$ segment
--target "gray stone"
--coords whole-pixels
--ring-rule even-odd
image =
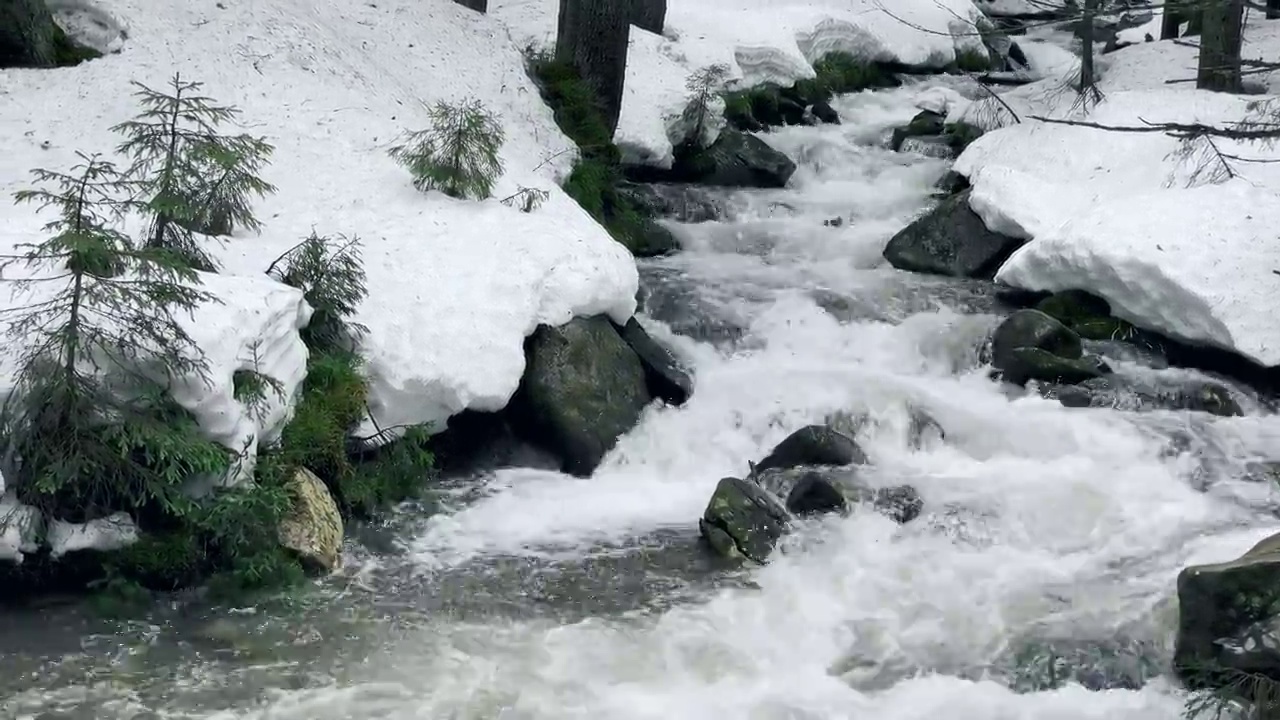
[[[794,432],[775,447],[771,453],[754,467],[757,472],[773,468],[788,468],[802,466],[842,466],[854,464],[865,464],[869,462],[867,456],[851,437],[826,425],[811,425]]]
[[[969,206],[970,190],[966,189],[941,201],[935,208],[913,222],[890,239],[882,254],[897,269],[956,277],[991,278],[1002,263],[1026,241],[990,231],[981,219]]]

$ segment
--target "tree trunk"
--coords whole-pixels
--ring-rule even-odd
[[[1094,70],[1094,42],[1095,28],[1094,21],[1099,0],[1084,0],[1084,5],[1081,30],[1081,64],[1079,82],[1079,91],[1082,97],[1091,91],[1095,83]]]
[[[52,67],[58,64],[61,46],[67,43],[65,33],[54,23],[52,15],[44,0],[0,0],[0,68],[11,67]]]
[[[594,90],[610,135],[616,130],[621,107],[630,29],[631,0],[560,0],[556,49],[556,59],[571,65],[583,80]]]
[[[640,28],[656,34],[662,34],[665,24],[665,17],[667,10],[667,0],[632,0],[632,14],[631,23]],[[1280,0],[1272,0],[1279,3]]]
[[[1179,37],[1179,31],[1181,23],[1183,20],[1183,13],[1177,0],[1166,0],[1163,10],[1159,40],[1173,39]]]
[[[487,6],[488,0],[454,0],[459,4],[470,9],[483,13],[487,13]]]
[[[1241,53],[1244,0],[1210,0],[1203,5],[1202,16],[1202,26],[1196,88],[1200,89],[1236,93],[1242,90],[1242,72]]]
[[[1266,19],[1280,19],[1280,0],[1267,0],[1265,15]]]

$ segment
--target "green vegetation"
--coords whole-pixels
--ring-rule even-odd
[[[647,244],[650,234],[657,230],[655,223],[618,189],[624,178],[618,149],[613,143],[598,102],[589,86],[582,80],[568,63],[557,62],[550,55],[530,53],[530,75],[535,79],[561,130],[578,145],[581,155],[563,189],[585,210],[611,233],[614,238],[634,252]]]
[[[992,67],[992,61],[987,55],[971,47],[957,49],[954,64],[955,69],[964,72],[970,72],[974,73],[991,71]]]
[[[802,124],[805,118],[805,109],[817,103],[826,103],[835,95],[857,92],[872,88],[896,86],[897,80],[884,64],[865,61],[845,52],[833,52],[824,56],[814,64],[816,77],[800,80],[789,87],[767,84],[747,89],[725,93],[725,117],[732,128],[749,131],[784,125]]]
[[[412,174],[415,187],[422,191],[437,190],[455,198],[484,200],[490,196],[494,184],[504,171],[500,152],[505,139],[502,127],[497,117],[486,110],[478,100],[470,99],[456,105],[440,101],[428,108],[429,128],[409,133],[402,143],[389,149],[389,154]]]
[[[261,226],[250,211],[251,199],[273,193],[276,189],[257,175],[267,163],[274,148],[262,139],[243,134],[223,135],[219,128],[240,114],[236,107],[217,105],[212,99],[199,94],[202,83],[185,81],[175,74],[167,94],[134,82],[142,110],[136,118],[111,128],[127,138],[117,150],[134,161],[127,175],[143,199],[140,206],[151,220],[144,246],[170,250],[194,270],[215,271],[216,263],[201,245],[195,234],[229,234],[235,225],[257,230]]]

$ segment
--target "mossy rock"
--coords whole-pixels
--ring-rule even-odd
[[[840,466],[869,463],[867,456],[852,437],[827,425],[810,425],[795,431],[776,446],[767,457],[755,466],[757,473],[776,468],[783,469],[804,466]]]
[[[677,156],[671,179],[677,181],[724,187],[765,188],[783,188],[797,168],[795,163],[784,154],[774,149],[761,139],[749,134],[731,130],[723,132],[713,144],[706,148],[684,148]]]
[[[758,562],[764,562],[788,527],[790,515],[778,500],[754,482],[735,478],[724,478],[718,484],[705,510],[700,526],[711,545],[723,554],[733,556],[726,537],[732,541],[732,548],[745,557]]]
[[[633,428],[650,399],[645,372],[638,355],[625,343],[607,316],[575,319],[559,327],[540,326],[525,342],[526,370],[512,408],[512,422],[517,431],[561,458],[563,471],[580,476],[590,475],[620,436]]]
[[[985,131],[978,127],[964,122],[950,123],[944,125],[942,134],[951,148],[959,155],[973,142],[983,135]]]
[[[1013,364],[1004,370],[1004,379],[1016,384],[1023,384],[1028,380],[1038,380],[1043,382],[1073,384],[1105,375],[1109,370],[1105,364],[1095,357],[1084,357],[1072,359],[1061,357],[1041,348],[1031,347],[1020,347],[1012,350]]]
[[[1035,305],[1035,309],[1048,315],[1073,328],[1080,322],[1111,318],[1111,306],[1106,300],[1081,290],[1067,290],[1052,294]]]
[[[0,3],[0,68],[24,67],[29,68],[47,68],[71,66],[102,56],[97,51],[76,44],[54,20],[45,0],[6,0]]]
[[[296,554],[302,560],[304,567],[313,572],[321,574],[332,572],[341,566],[343,531],[342,519],[337,506],[323,482],[306,468],[296,468],[287,486],[294,501],[291,511],[280,523],[279,532],[281,545]]]

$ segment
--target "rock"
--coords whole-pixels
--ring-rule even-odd
[[[1017,361],[1014,351],[1020,348],[1037,348],[1062,358],[1070,360],[1082,358],[1083,352],[1080,337],[1059,321],[1039,310],[1025,309],[1013,313],[996,328],[991,341],[992,364],[998,369],[1003,371],[1015,366]]]
[[[324,483],[306,468],[296,468],[288,484],[293,501],[291,511],[280,523],[278,535],[281,545],[297,554],[307,569],[313,572],[324,573],[332,572],[341,566],[342,543],[344,534],[343,523],[337,506]]]
[[[1110,318],[1111,310],[1109,303],[1103,299],[1081,290],[1068,290],[1053,294],[1037,303],[1034,308],[1052,317],[1070,328],[1078,322]]]
[[[838,112],[825,100],[817,100],[812,104],[811,109],[814,116],[820,121],[827,124],[840,124],[841,121]]]
[[[1218,383],[1204,382],[1194,388],[1178,395],[1186,409],[1205,412],[1219,416],[1240,416],[1244,415],[1242,408],[1234,398],[1228,388]]]
[[[703,189],[696,186],[679,184],[650,184],[623,182],[616,187],[619,195],[647,216],[670,218],[682,223],[698,223],[723,219],[726,213],[722,202]]]
[[[792,468],[802,466],[841,466],[857,464],[867,464],[869,460],[857,443],[849,436],[825,425],[809,425],[793,433],[776,446],[770,454],[754,467],[758,473],[773,468]]]
[[[680,243],[673,233],[669,229],[650,219],[646,219],[641,225],[639,232],[633,232],[626,235],[624,244],[634,257],[639,258],[660,257],[680,250]]]
[[[1026,241],[991,232],[969,206],[970,190],[964,190],[940,202],[935,208],[913,222],[890,239],[882,254],[897,269],[958,277],[990,279],[1003,262]]]
[[[1104,378],[1093,378],[1070,387],[1052,388],[1052,395],[1065,407],[1102,407],[1130,411],[1138,411],[1156,409],[1198,411],[1220,416],[1240,416],[1245,414],[1227,386],[1215,382],[1195,380],[1172,386],[1142,382],[1138,377],[1109,376]]]
[[[788,526],[790,519],[786,509],[769,493],[753,482],[735,478],[725,478],[720,481],[707,506],[700,525],[703,534],[716,550],[727,556],[725,536],[731,541],[734,548],[745,557],[762,563],[772,551]]]
[[[947,195],[952,195],[960,192],[970,187],[970,183],[966,177],[952,170],[947,170],[939,180],[933,186]]]
[[[919,517],[923,509],[923,500],[915,488],[908,485],[902,485],[876,489],[867,494],[862,495],[863,500],[869,499],[874,508],[881,513],[901,524],[905,524]]]
[[[924,505],[914,487],[905,485],[880,488],[870,488],[859,477],[857,467],[800,466],[796,467],[756,470],[749,479],[773,497],[785,498],[783,505],[788,512],[800,516],[845,512],[851,504],[869,504],[879,512],[900,523],[908,522],[919,515]]]
[[[810,471],[803,474],[794,485],[785,500],[785,506],[788,511],[796,515],[803,516],[846,511],[847,502],[843,493],[831,481],[829,477],[817,472]]]
[[[774,149],[755,135],[730,130],[721,133],[717,140],[708,148],[696,150],[677,159],[673,172],[677,180],[715,186],[731,187],[784,188],[797,167],[786,155]]]
[[[1191,688],[1196,689],[1217,684],[1216,672],[1225,669],[1260,673],[1280,679],[1280,633],[1274,627],[1280,614],[1280,533],[1264,539],[1236,560],[1223,563],[1186,567],[1178,576],[1179,623],[1175,640],[1174,669]]]
[[[944,132],[945,114],[926,109],[919,112],[906,126],[894,129],[890,142],[890,148],[895,151],[901,150],[905,141],[909,138],[925,136],[939,136]]]
[[[525,342],[527,366],[510,413],[513,428],[520,434],[561,457],[563,471],[578,476],[589,476],[616,442],[617,438],[631,429],[650,400],[644,368],[638,356],[625,342],[607,317],[597,316],[589,318],[577,318],[559,327],[540,326]]]
[[[950,159],[956,156],[956,153],[947,137],[942,135],[930,135],[906,138],[899,147],[899,152],[916,154],[941,159]]]
[[[1005,381],[1020,385],[1024,384],[1029,380],[1038,380],[1043,382],[1072,384],[1101,377],[1111,369],[1097,357],[1084,357],[1073,359],[1064,358],[1042,349],[1033,347],[1019,347],[1012,350],[1012,360],[1007,367],[1002,368]]]
[[[622,338],[638,357],[644,369],[647,386],[650,394],[673,405],[683,405],[693,393],[693,378],[683,367],[670,350],[653,340],[634,317],[618,330]]]
[[[909,422],[908,427],[908,445],[914,449],[919,449],[929,444],[946,441],[946,433],[939,422],[926,412],[912,405],[908,407]]]

